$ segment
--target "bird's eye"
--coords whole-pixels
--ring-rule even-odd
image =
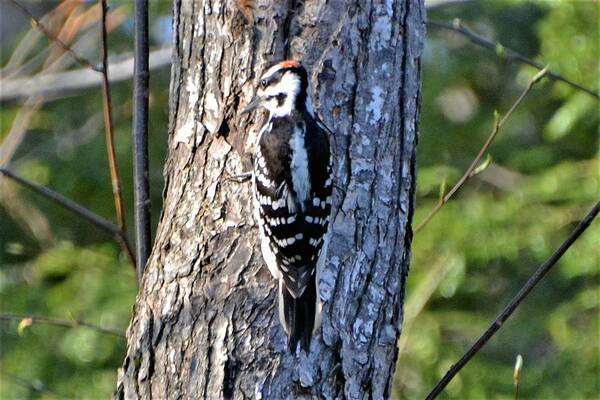
[[[264,79],[263,78],[260,82],[260,87],[264,89],[264,87],[265,89],[267,85],[267,81]]]

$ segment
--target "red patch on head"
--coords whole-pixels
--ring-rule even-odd
[[[286,68],[284,69],[291,68],[296,68],[300,67],[301,63],[295,60],[285,60],[287,61],[283,61],[279,64],[281,68]]]

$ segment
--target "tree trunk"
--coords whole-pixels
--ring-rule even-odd
[[[128,331],[128,352],[118,378],[117,398],[241,398],[260,399],[315,398],[384,399],[390,395],[401,325],[405,282],[409,266],[415,178],[415,154],[420,97],[420,58],[424,37],[424,7],[421,0],[359,2],[307,0],[299,2],[176,0],[174,6],[174,47],[170,103],[169,152],[165,168],[166,184],[162,217]],[[324,303],[322,328],[317,331],[309,354],[290,355],[277,313],[277,287],[262,260],[252,211],[251,185],[228,178],[251,168],[250,156],[264,117],[255,112],[256,119],[238,113],[253,95],[255,82],[268,63],[289,58],[301,60],[310,73],[316,112],[334,133],[336,184],[334,192],[331,237],[326,263],[319,282]],[[253,11],[241,4],[254,4]]]

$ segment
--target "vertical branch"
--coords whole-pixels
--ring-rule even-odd
[[[102,81],[103,103],[104,120],[108,162],[110,171],[112,188],[115,205],[117,223],[121,232],[122,237],[118,237],[119,242],[135,267],[136,264],[135,258],[127,244],[126,238],[126,232],[125,213],[123,203],[121,185],[118,169],[114,144],[114,136],[111,99],[110,94],[110,86],[108,76],[108,67],[107,28],[107,18],[108,8],[106,0],[101,0],[102,18],[101,31],[102,29],[101,37],[102,45],[101,49],[102,67]]]
[[[108,8],[106,0],[101,0],[102,16],[102,22],[101,26],[102,32],[101,36],[102,46],[101,50],[102,66],[102,82],[104,118],[107,153],[111,177],[112,188],[116,211],[117,223],[120,229],[125,233],[125,217],[122,196],[121,186],[116,157],[114,143],[114,136],[112,114],[110,91],[108,76],[108,66],[107,57],[108,53],[107,46],[107,30],[106,23]]]
[[[133,132],[134,177],[135,225],[136,241],[137,275],[140,282],[151,248],[150,204],[148,168],[148,105],[149,87],[148,18],[148,0],[136,0],[134,6],[134,95]]]

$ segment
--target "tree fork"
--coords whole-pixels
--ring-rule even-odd
[[[420,98],[420,59],[424,38],[424,6],[420,0],[392,1],[377,4],[349,3],[343,1],[255,2],[252,18],[248,18],[248,3],[177,0],[174,5],[174,49],[170,99],[170,122],[163,211],[128,331],[128,351],[119,375],[116,398],[315,398],[384,399],[390,395],[401,325],[405,282],[409,264],[415,177],[415,155]],[[263,116],[256,112],[256,121],[238,113],[254,94],[255,80],[269,63],[287,58],[300,59],[312,75],[315,110],[335,135],[336,185],[331,237],[326,265],[320,276],[321,296],[324,304],[322,328],[316,334],[309,354],[290,355],[277,315],[275,283],[263,263],[253,218],[250,185],[227,179],[246,171]]]

